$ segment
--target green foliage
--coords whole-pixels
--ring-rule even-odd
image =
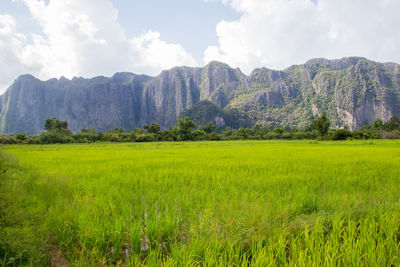
[[[400,119],[395,116],[392,116],[390,120],[382,125],[382,128],[387,131],[389,131],[400,130]]]
[[[18,139],[13,136],[4,135],[0,135],[0,140],[2,144],[16,144],[18,143]]]
[[[66,121],[62,121],[56,118],[50,118],[46,120],[45,123],[44,127],[46,131],[51,132],[49,131],[54,131],[65,134],[70,133],[70,132],[68,129],[68,122]]]
[[[71,143],[75,142],[74,138],[70,136],[72,133],[68,128],[68,122],[66,121],[62,121],[56,118],[50,118],[45,121],[45,129],[48,131],[41,134],[38,140],[38,142],[42,144]]]
[[[216,132],[217,130],[217,129],[216,125],[212,122],[208,122],[204,125],[201,125],[199,128],[199,129],[204,131],[204,132],[209,134],[210,133]]]
[[[248,129],[246,128],[241,127],[236,131],[235,135],[240,139],[245,140],[243,139],[248,139],[249,133],[248,134]]]
[[[331,140],[345,140],[352,137],[353,136],[351,132],[347,129],[339,129],[329,132],[328,139]]]
[[[245,122],[241,121],[241,115],[233,110],[229,111],[222,109],[213,103],[207,100],[201,101],[190,108],[182,112],[179,118],[183,118],[187,117],[191,120],[197,125],[205,125],[210,122],[214,121],[216,117],[223,118],[225,125],[237,129],[240,125],[245,126],[249,126],[249,124]]]
[[[163,131],[162,130],[161,136],[161,140],[166,141],[176,141],[178,136],[176,128],[170,128]]]
[[[115,134],[119,134],[124,133],[124,129],[122,128],[116,128],[108,130],[108,133]]]
[[[193,132],[193,136],[194,140],[207,140],[207,133],[202,129],[198,129]]]
[[[395,130],[390,132],[384,131],[382,132],[380,136],[383,139],[400,139],[400,132],[397,130]]]
[[[121,142],[121,139],[119,135],[115,133],[108,133],[107,138],[108,141],[113,142]]]
[[[153,133],[145,133],[147,134],[142,134],[137,136],[136,138],[136,142],[153,142],[158,141],[158,137]]]
[[[15,137],[19,142],[23,142],[27,140],[28,138],[26,134],[22,134],[20,133],[15,136]]]
[[[316,119],[312,120],[310,126],[306,129],[309,131],[315,130],[318,131],[320,137],[322,137],[326,136],[329,130],[330,124],[330,122],[328,118],[327,117],[325,112],[324,112]]]
[[[178,136],[178,140],[182,140],[183,141],[188,140],[192,140],[193,138],[192,130],[195,128],[195,124],[187,117],[183,118],[185,119],[178,119],[176,129],[177,127]]]
[[[82,129],[80,132],[73,135],[74,141],[78,143],[93,143],[99,140],[99,136],[94,130],[86,131],[84,130],[86,129]]]
[[[393,117],[385,123],[378,119],[373,124],[365,126],[359,130],[350,132],[347,127],[343,129],[329,131],[329,127],[330,123],[324,112],[320,117],[311,121],[310,125],[303,131],[296,128],[290,128],[272,127],[272,130],[266,125],[257,124],[252,128],[241,127],[236,130],[226,126],[224,130],[219,130],[213,122],[208,122],[204,125],[200,125],[196,130],[194,122],[187,117],[183,119],[178,119],[176,126],[161,131],[159,124],[153,123],[149,125],[145,125],[143,129],[137,128],[132,131],[125,131],[121,128],[115,128],[110,130],[105,133],[99,132],[98,134],[93,128],[87,129],[83,129],[79,132],[74,134],[67,128],[68,122],[62,122],[54,118],[46,120],[46,125],[63,125],[63,127],[56,127],[40,135],[30,137],[25,134],[7,135],[0,135],[1,144],[44,144],[67,143],[122,142],[142,142],[198,140],[196,141],[215,140],[269,140],[273,139],[292,140],[312,139],[325,140],[345,140],[350,138],[359,139],[396,139],[400,138],[399,134],[400,128],[400,119]]]
[[[135,132],[134,132],[130,133],[130,134],[129,138],[131,142],[135,142],[137,140],[137,136]]]
[[[161,129],[159,125],[160,124],[154,123],[150,124],[152,125],[144,125],[143,129],[148,132],[148,133],[153,134],[156,136],[160,136],[161,134]]]
[[[234,132],[231,128],[227,126],[222,132],[222,136],[225,138],[229,138],[233,136],[232,135],[234,134]]]
[[[67,143],[72,143],[75,141],[74,138],[68,135],[66,135],[56,131],[49,131],[51,132],[46,132],[40,135],[40,137],[39,142],[42,144],[51,144],[62,143],[60,144]]]
[[[382,129],[383,125],[383,124],[382,120],[378,119],[377,119],[373,122],[372,126],[376,129],[378,130]]]

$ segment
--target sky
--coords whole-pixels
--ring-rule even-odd
[[[400,0],[0,0],[0,94],[20,75],[29,73],[43,80],[63,76],[69,78],[76,76],[91,77],[101,75],[110,76],[119,71],[127,71],[155,76],[163,70],[178,66],[203,66],[213,60],[222,61],[249,74],[254,68],[263,67],[282,69],[294,64],[301,64],[312,58],[321,57],[331,59],[349,56],[360,56],[382,62],[400,62],[400,15]]]

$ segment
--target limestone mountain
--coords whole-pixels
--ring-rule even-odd
[[[353,57],[335,60],[313,59],[301,65],[295,65],[281,71],[259,68],[247,75],[220,62],[212,62],[202,68],[177,67],[162,72],[156,77],[126,73],[117,73],[109,78],[101,76],[90,79],[76,78],[69,80],[64,78],[41,81],[30,75],[21,75],[0,98],[0,132],[7,133],[21,132],[42,133],[45,119],[55,117],[68,121],[71,129],[76,132],[82,128],[94,128],[102,132],[115,127],[131,129],[156,121],[163,129],[173,125],[178,117],[186,114],[200,122],[213,121],[222,127],[226,125],[231,127],[250,126],[259,123],[269,126],[292,127],[305,127],[311,119],[326,111],[333,127],[342,127],[346,125],[354,130],[379,118],[385,121],[392,116],[400,116],[400,65],[392,63],[378,63],[362,58]]]

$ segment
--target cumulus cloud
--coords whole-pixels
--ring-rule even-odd
[[[0,84],[10,83],[21,73],[31,73],[43,79],[62,76],[70,77],[75,76],[84,76],[89,77],[99,75],[110,75],[118,71],[127,71],[156,75],[163,69],[179,65],[197,66],[193,57],[180,44],[172,44],[162,41],[159,33],[151,31],[132,39],[127,38],[123,29],[118,22],[118,10],[114,8],[110,0],[67,0],[63,1],[51,0],[47,3],[42,0],[23,0],[33,17],[42,27],[43,34],[32,34],[33,43],[29,44],[25,41],[26,37],[16,31],[15,20],[9,15],[0,16],[0,55],[2,62],[6,62],[12,68],[8,70],[0,70]]]
[[[132,46],[134,47],[137,53],[137,69],[139,69],[145,73],[157,73],[161,70],[164,70],[176,66],[195,66],[196,62],[190,54],[184,50],[182,46],[178,44],[170,44],[165,42],[160,39],[160,33],[150,31],[145,34],[139,37],[135,38],[131,41]]]
[[[10,77],[13,77],[19,73],[24,72],[33,71],[37,71],[36,65],[23,62],[22,54],[24,50],[24,44],[26,40],[26,36],[17,32],[16,27],[16,21],[12,16],[8,15],[0,15],[0,61],[2,65],[0,69],[0,89],[8,86],[10,81]]]
[[[219,42],[217,46],[209,46],[204,53],[204,61],[218,60],[223,61],[248,73],[255,67],[266,66],[272,68],[282,69],[293,64],[300,64],[311,58],[317,57],[336,58],[347,56],[363,56],[375,60],[400,62],[400,32],[397,27],[400,23],[400,17],[397,12],[400,8],[400,1],[396,0],[320,0],[316,1],[308,0],[220,0],[241,14],[240,19],[235,21],[221,21],[216,28]]]

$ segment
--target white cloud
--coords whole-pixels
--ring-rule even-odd
[[[256,67],[264,66],[281,69],[293,64],[298,64],[315,57],[338,58],[346,56],[363,56],[375,60],[400,62],[400,32],[397,27],[400,23],[400,17],[397,13],[400,9],[400,0],[321,0],[316,1],[306,0],[222,0],[242,15],[238,21],[223,21],[218,24],[216,29],[219,40],[218,46],[211,46],[206,49],[204,56],[205,63],[214,60],[221,60],[235,67],[239,67],[247,73]]]
[[[21,34],[16,31],[16,24],[15,20],[12,16],[8,15],[0,15],[0,64],[2,65],[0,69],[0,90],[5,89],[8,85],[9,87],[10,77],[14,77],[22,72],[27,72],[31,71],[33,72],[37,70],[34,64],[24,63],[21,55],[24,50],[24,44],[26,40],[25,35]]]
[[[42,28],[43,36],[36,34],[32,34],[33,44],[29,44],[24,40],[24,36],[16,32],[15,21],[10,15],[0,16],[0,52],[1,62],[7,62],[4,57],[7,56],[12,70],[0,70],[0,84],[10,83],[19,75],[23,73],[31,73],[42,79],[63,76],[69,77],[76,76],[84,76],[89,77],[99,75],[110,75],[118,71],[129,71],[154,75],[158,74],[162,69],[169,68],[179,65],[186,65],[193,66],[197,65],[193,57],[180,45],[167,43],[161,40],[159,33],[150,31],[141,36],[129,40],[125,35],[124,30],[118,22],[118,10],[113,7],[110,0],[67,0],[63,1],[51,0],[46,4],[43,0],[23,0],[33,18],[37,20]]]
[[[195,66],[196,63],[192,56],[185,51],[181,45],[175,44],[169,44],[165,42],[160,39],[160,33],[150,31],[145,34],[139,37],[133,39],[131,43],[136,50],[139,56],[138,68],[142,69],[146,73],[156,73],[163,70],[176,66]]]

